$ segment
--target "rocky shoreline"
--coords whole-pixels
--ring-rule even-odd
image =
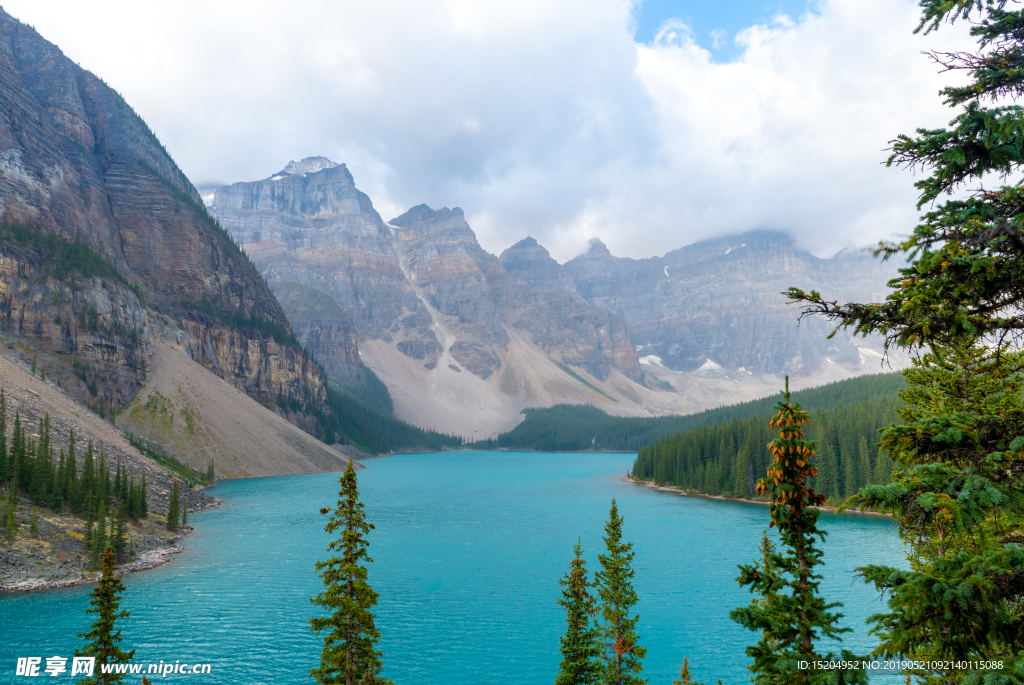
[[[629,482],[660,491],[671,492],[683,496],[756,505],[770,505],[769,501],[724,496],[693,492],[674,486],[658,485],[652,482],[633,478],[627,475],[620,479],[625,482]],[[872,511],[860,511],[846,510],[838,512],[837,507],[831,506],[816,507],[821,511],[844,514],[878,517],[893,518],[890,514]]]
[[[80,519],[39,510],[36,514],[39,533],[36,538],[20,534],[13,540],[0,539],[0,593],[35,591],[64,588],[95,583],[100,578],[100,572],[87,570],[89,556],[82,540],[85,525]],[[129,524],[129,536],[136,555],[114,570],[117,577],[152,569],[168,564],[174,555],[184,552],[186,548],[177,546],[177,542],[195,530],[190,526],[186,526],[175,534],[169,534],[163,528],[163,517],[157,515],[140,524]],[[31,513],[28,506],[21,506],[18,513],[23,532],[29,526]],[[212,503],[189,510],[190,515],[218,505],[220,500],[212,497]]]

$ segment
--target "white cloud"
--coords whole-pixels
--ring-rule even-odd
[[[716,64],[679,22],[668,22],[652,46],[633,43],[630,0],[524,0],[486,3],[463,0],[369,3],[190,0],[157,4],[116,1],[8,0],[3,6],[124,93],[195,182],[265,178],[290,160],[320,153],[347,164],[386,220],[417,203],[463,207],[486,248],[496,252],[530,233],[562,260],[584,250],[589,238],[599,234],[616,254],[639,257],[662,253],[702,237],[760,227],[787,229],[818,253],[911,230],[915,216],[911,175],[880,166],[888,139],[919,126],[944,124],[952,115],[935,96],[944,81],[920,51],[966,44],[963,29],[944,29],[930,37],[911,36],[918,14],[914,0],[823,0],[818,13],[747,29],[737,36],[743,54],[736,63]]]

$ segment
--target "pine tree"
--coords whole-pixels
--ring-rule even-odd
[[[181,505],[181,526],[186,528],[188,521],[188,511],[187,500]]]
[[[142,519],[148,518],[148,501],[146,477],[145,473],[143,473],[142,480],[140,487],[140,515]]]
[[[39,537],[38,519],[38,512],[37,507],[33,506],[30,522],[29,533],[30,537],[37,538]]]
[[[74,656],[91,656],[95,658],[94,675],[90,678],[83,678],[78,685],[109,685],[122,682],[124,674],[102,674],[102,665],[107,664],[127,663],[134,657],[135,649],[124,651],[119,644],[122,640],[120,627],[115,630],[117,620],[129,617],[131,613],[125,610],[119,611],[121,596],[125,589],[121,579],[114,576],[114,552],[108,546],[101,555],[102,575],[90,593],[90,607],[85,612],[98,615],[90,631],[76,635],[88,641],[83,649],[75,649]]]
[[[206,480],[208,484],[213,484],[215,481],[214,463],[211,459],[206,472]]]
[[[646,681],[639,676],[642,671],[642,661],[646,655],[646,647],[638,645],[639,637],[634,630],[640,616],[629,616],[638,599],[632,584],[634,573],[632,562],[635,554],[632,550],[632,543],[623,543],[622,538],[622,519],[618,513],[616,501],[612,499],[609,520],[606,524],[604,541],[607,553],[598,556],[601,569],[595,576],[595,585],[599,595],[603,627],[605,668],[602,682],[608,685],[640,685]]]
[[[172,488],[168,506],[168,512],[166,518],[166,529],[170,531],[177,531],[179,526],[179,493],[177,480],[173,480]]]
[[[602,650],[600,645],[601,631],[596,619],[597,611],[595,600],[588,591],[589,585],[581,543],[574,546],[574,557],[570,569],[559,583],[563,588],[562,599],[557,602],[566,610],[567,629],[560,641],[561,661],[554,685],[596,685],[601,682],[603,667],[601,660]]]
[[[6,399],[4,389],[0,386],[0,484],[7,483],[12,471],[11,465],[8,457],[6,405]]]
[[[96,525],[92,532],[90,543],[91,551],[89,567],[94,569],[99,567],[102,561],[102,552],[107,547],[108,541],[106,527],[106,506],[101,500],[98,511]]]
[[[787,377],[783,399],[776,406],[778,413],[769,425],[780,434],[769,446],[774,459],[766,477],[757,484],[759,494],[770,497],[771,526],[778,528],[783,552],[769,553],[762,539],[762,564],[740,565],[739,583],[760,596],[745,607],[735,609],[729,614],[731,618],[761,637],[757,644],[745,650],[754,660],[752,682],[761,685],[802,685],[814,683],[868,683],[864,671],[800,669],[799,662],[832,661],[853,661],[857,658],[845,649],[840,655],[819,654],[815,643],[823,638],[837,640],[850,629],[837,626],[842,615],[831,611],[842,604],[825,602],[819,593],[821,575],[814,570],[822,561],[822,552],[816,545],[815,537],[824,540],[825,532],[818,529],[819,506],[825,502],[825,497],[806,487],[806,481],[818,473],[812,462],[815,453],[814,444],[803,439],[802,427],[809,422],[806,412],[791,401]]]
[[[325,590],[310,599],[313,604],[330,612],[328,616],[310,619],[311,630],[322,637],[324,642],[319,668],[311,669],[310,674],[318,684],[342,683],[346,685],[391,683],[379,675],[382,667],[381,652],[375,648],[381,636],[375,626],[371,608],[377,604],[378,596],[367,581],[368,573],[365,564],[373,562],[367,552],[368,543],[365,537],[374,526],[366,522],[363,505],[359,500],[356,475],[351,459],[340,480],[339,502],[333,512],[327,506],[320,510],[322,515],[332,514],[324,529],[330,534],[339,533],[328,545],[327,550],[336,554],[326,560],[316,562],[316,569],[323,582]]]
[[[6,535],[8,539],[14,539],[18,533],[19,527],[19,523],[17,517],[15,502],[16,502],[16,496],[9,496],[14,494],[12,490],[9,494],[6,518]]]
[[[126,505],[122,504],[118,506],[114,519],[112,523],[114,527],[111,538],[111,547],[115,554],[117,561],[123,561],[127,555],[127,544],[126,540],[127,530],[126,520],[127,521]]]

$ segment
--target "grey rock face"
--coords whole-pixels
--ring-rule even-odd
[[[91,396],[116,409],[140,384],[155,309],[182,321],[190,337],[203,343],[189,348],[193,358],[260,401],[272,399],[283,384],[299,396],[321,397],[318,375],[305,373],[301,352],[293,348],[279,349],[268,334],[240,328],[198,313],[200,309],[228,314],[224,319],[251,317],[286,325],[286,317],[263,279],[207,214],[196,191],[147,126],[122,97],[93,74],[79,67],[31,28],[0,10],[0,217],[36,227],[44,233],[69,238],[76,236],[109,259],[128,281],[138,286],[143,298],[117,286],[112,279],[87,284],[73,274],[48,287],[55,297],[29,304],[14,289],[17,279],[50,279],[53,269],[36,263],[23,251],[4,252],[14,270],[0,274],[0,290],[8,294],[0,327],[21,337],[25,344],[40,351],[83,357],[98,370]],[[33,320],[31,329],[20,323],[27,316]],[[54,355],[54,364],[70,365]]]
[[[578,293],[591,303],[620,314],[628,324],[642,356],[656,355],[664,366],[679,371],[696,371],[709,360],[733,370],[741,368],[754,372],[805,374],[827,362],[858,362],[858,340],[841,332],[829,341],[830,325],[814,317],[797,326],[798,309],[787,305],[782,292],[791,286],[818,290],[841,301],[882,301],[886,293],[885,283],[896,275],[896,263],[884,263],[858,251],[846,250],[826,260],[796,248],[789,236],[774,232],[752,232],[733,237],[703,241],[655,258],[637,260],[614,257],[600,241],[593,243],[589,252],[563,265],[573,277]]]
[[[320,157],[290,163],[284,170],[265,180],[216,189],[210,209],[241,244],[269,282],[294,282],[330,295],[352,320],[360,339],[394,342],[397,350],[431,370],[448,344],[453,357],[469,371],[486,380],[497,371],[509,339],[508,328],[523,331],[547,353],[605,379],[614,367],[633,379],[641,377],[635,349],[622,318],[589,304],[576,294],[573,279],[531,238],[505,251],[500,259],[482,249],[460,208],[435,210],[422,204],[384,224],[366,195],[357,190],[347,168]],[[441,341],[428,306],[441,316],[454,340]]]
[[[361,338],[390,338],[388,331],[397,320],[410,315],[430,318],[403,272],[394,237],[372,205],[370,199],[356,188],[346,165],[337,165],[324,158],[308,158],[298,162],[291,162],[284,170],[263,181],[238,183],[215,190],[211,210],[237,241],[247,246],[247,253],[269,282],[292,282],[329,294],[353,321]]]

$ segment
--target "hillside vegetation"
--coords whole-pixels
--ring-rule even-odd
[[[510,449],[544,451],[635,451],[671,436],[704,427],[736,420],[753,419],[767,425],[765,418],[771,414],[776,397],[761,399],[687,415],[644,418],[632,417],[614,417],[590,405],[562,405],[541,409],[524,409],[525,420],[512,430],[493,439],[476,442],[466,446],[475,449]],[[792,393],[804,406],[815,411],[825,410],[842,405],[859,405],[886,398],[893,407],[898,400],[895,393],[906,384],[898,372],[860,377]],[[866,436],[871,444],[874,440],[874,433]]]
[[[903,403],[895,392],[905,384],[901,376],[892,374],[855,379],[792,395],[815,416],[806,436],[816,444],[818,475],[808,480],[810,485],[834,504],[854,494],[864,485],[889,483],[894,463],[877,446],[879,429],[899,422],[895,409]],[[741,418],[739,412],[727,420],[694,428],[659,439],[652,444],[640,448],[632,472],[634,478],[708,494],[745,497],[754,495],[756,481],[764,476],[771,462],[771,456],[765,446],[773,439],[773,430],[765,419],[772,399],[746,405],[764,405],[764,411]]]

